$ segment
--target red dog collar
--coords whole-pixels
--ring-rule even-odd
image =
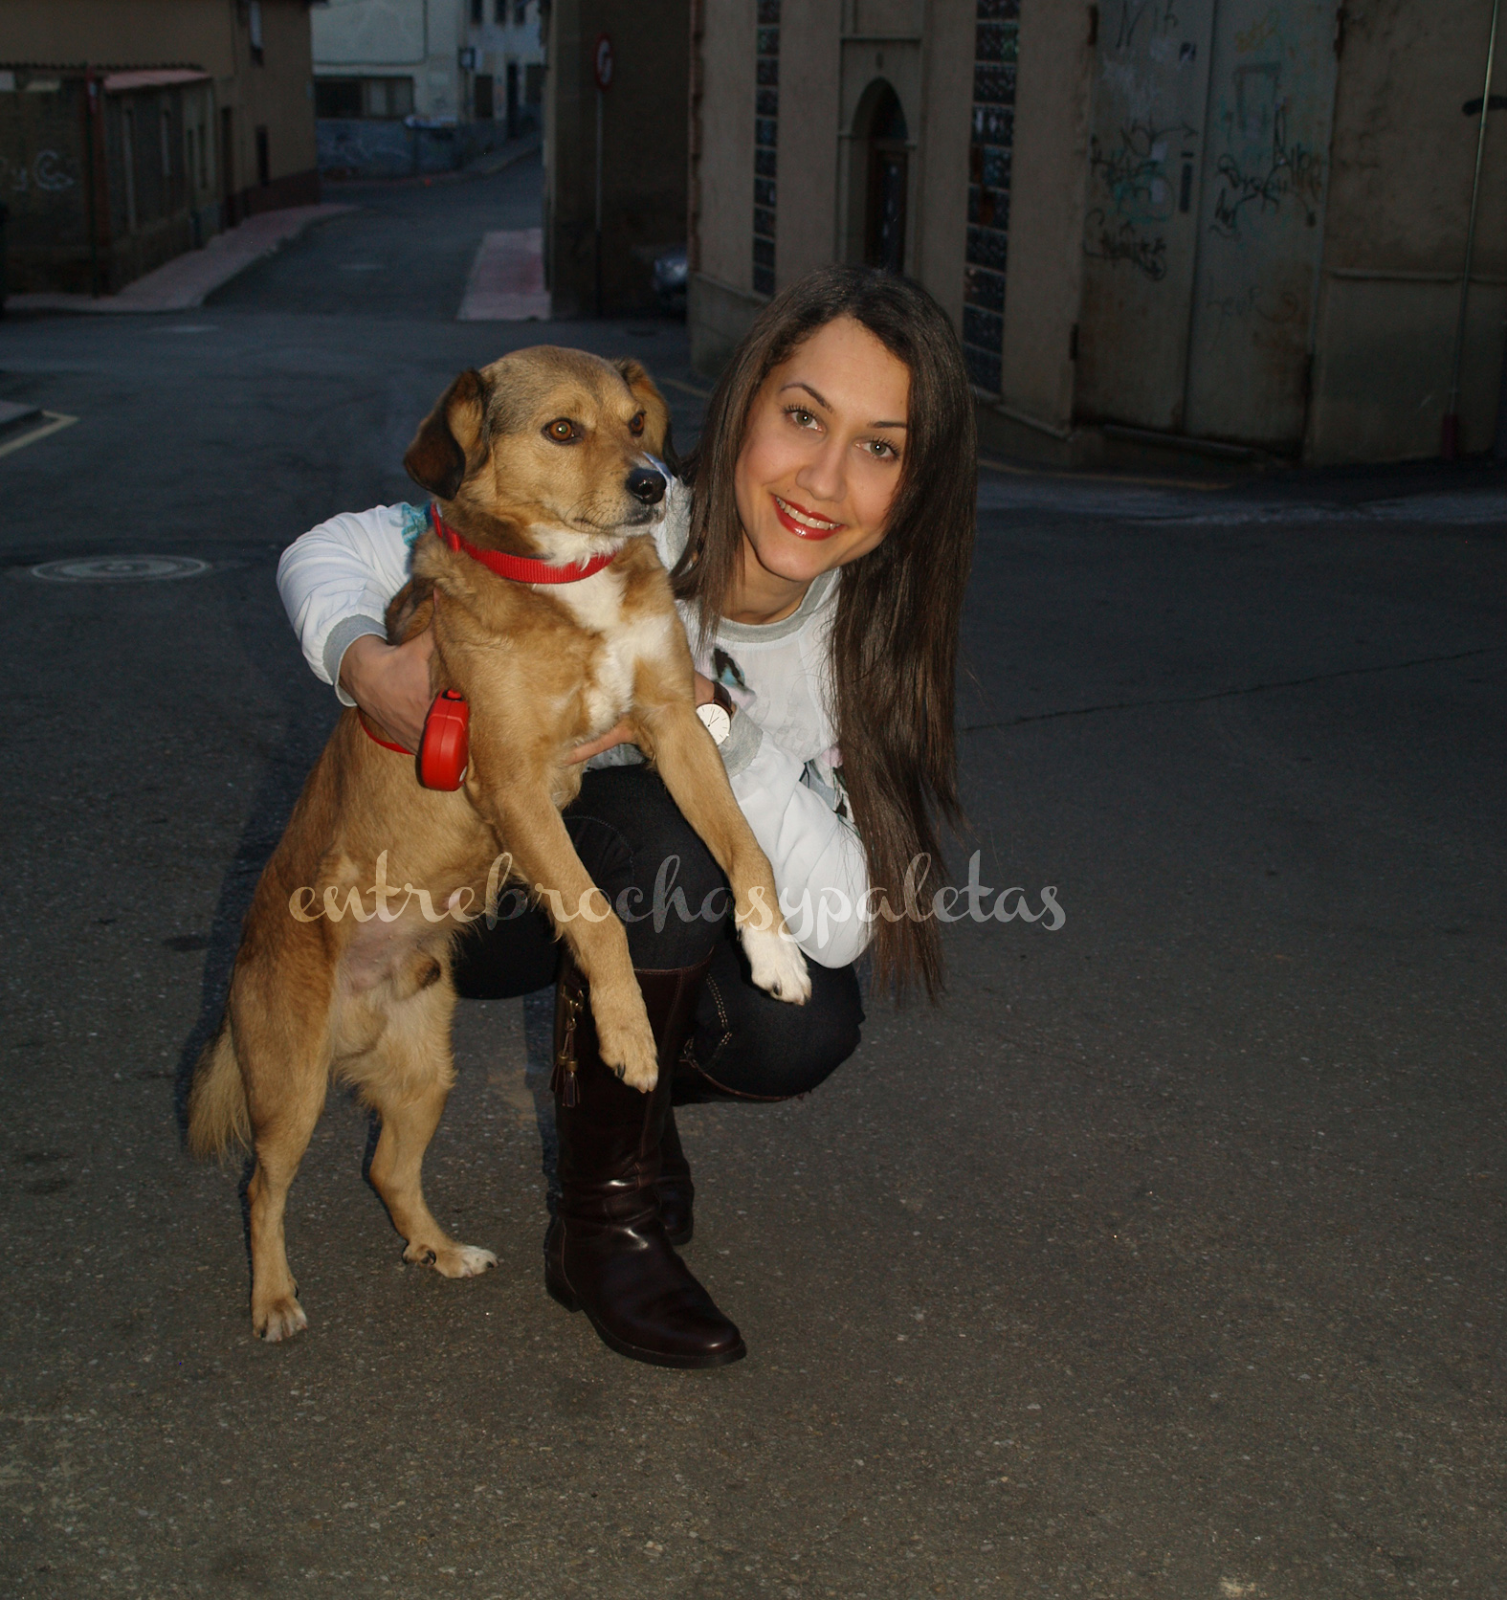
[[[519,557],[495,551],[484,550],[474,545],[443,521],[439,513],[437,504],[431,503],[431,518],[437,537],[451,549],[469,556],[497,575],[515,581],[528,583],[559,584],[581,581],[610,565],[616,553],[600,554],[582,563],[566,567],[558,567],[536,559]]]
[[[386,749],[407,756],[413,754],[404,747],[391,741],[378,734],[364,712],[358,709],[358,718],[364,731],[371,740]]]
[[[460,692],[449,688],[437,696],[426,719],[421,745],[417,757],[417,773],[420,784],[429,789],[455,791],[461,787],[468,765],[469,706]],[[516,582],[558,584],[580,581],[611,565],[614,553],[597,555],[586,562],[562,568],[541,561],[482,549],[472,544],[442,520],[436,504],[431,503],[431,517],[435,533],[446,546],[477,561],[495,574]],[[361,725],[369,738],[386,749],[407,756],[411,754],[404,747],[379,736],[365,715],[358,712]]]

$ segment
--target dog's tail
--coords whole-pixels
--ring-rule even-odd
[[[228,1013],[215,1036],[208,1042],[196,1066],[188,1106],[188,1146],[191,1153],[201,1158],[223,1157],[233,1144],[249,1150],[251,1143],[251,1124],[242,1076],[237,1059],[230,1019]]]

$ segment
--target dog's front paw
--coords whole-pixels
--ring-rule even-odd
[[[804,956],[795,940],[783,926],[776,929],[759,929],[750,922],[740,928],[740,937],[751,967],[753,983],[777,998],[795,1004],[804,1004],[811,996],[811,983]]]
[[[479,1247],[460,1245],[446,1238],[434,1243],[410,1242],[404,1252],[404,1260],[410,1263],[433,1266],[441,1275],[452,1278],[478,1276],[498,1265],[496,1254]]]
[[[264,1306],[253,1306],[253,1332],[268,1342],[279,1342],[307,1328],[308,1318],[295,1295],[287,1294],[274,1299]]]
[[[647,1094],[656,1086],[658,1074],[657,1048],[646,1018],[641,1027],[605,1029],[598,1020],[599,1047],[602,1060],[624,1083]]]

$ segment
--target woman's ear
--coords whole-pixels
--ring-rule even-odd
[[[670,415],[666,402],[642,365],[632,358],[624,358],[613,363],[643,407],[645,415],[644,445],[651,453],[668,461],[667,450],[670,434]]]
[[[403,458],[406,471],[418,484],[443,501],[455,498],[485,437],[487,388],[479,372],[469,368],[454,380],[419,429]]]

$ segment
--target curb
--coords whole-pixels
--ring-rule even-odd
[[[160,314],[196,309],[214,292],[251,266],[280,250],[315,224],[357,209],[354,205],[331,203],[264,212],[253,216],[234,229],[214,236],[202,250],[186,252],[128,285],[116,295],[99,297],[61,293],[31,293],[8,296],[4,306],[7,313],[59,312],[89,315]]]

